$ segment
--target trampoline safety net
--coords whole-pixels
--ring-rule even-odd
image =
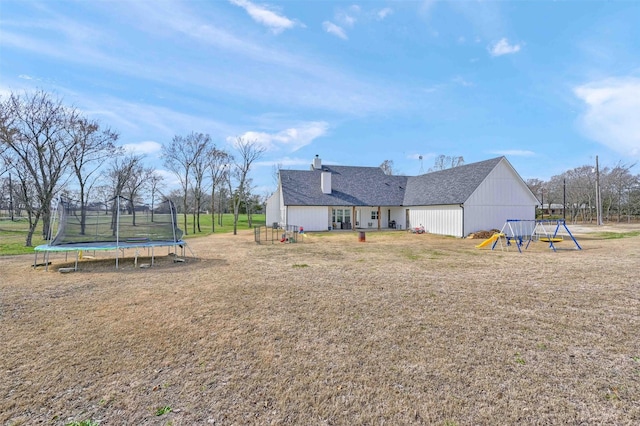
[[[80,203],[74,200],[61,198],[57,208],[57,216],[55,234],[48,245],[53,246],[58,246],[70,244],[93,243],[133,243],[156,242],[177,242],[181,240],[183,233],[177,226],[175,205],[169,200],[165,200],[152,209],[145,206],[136,205],[123,197],[117,197],[107,202],[97,202],[89,203],[82,209]]]

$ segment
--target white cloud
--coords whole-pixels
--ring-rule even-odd
[[[587,105],[587,109],[582,116],[580,121],[582,129],[587,136],[621,154],[640,158],[640,120],[638,120],[638,111],[640,111],[640,78],[611,78],[605,80],[593,82],[574,88],[574,94]]]
[[[385,18],[393,13],[393,9],[392,9],[388,7],[382,9],[377,12],[377,18],[380,20],[384,20]]]
[[[243,8],[251,17],[255,21],[271,29],[273,33],[277,34],[285,30],[293,28],[296,26],[305,26],[271,10],[267,7],[262,5],[258,5],[246,0],[228,0],[233,4]]]
[[[348,27],[353,27],[356,22],[358,18],[357,17],[360,13],[360,7],[355,5],[351,5],[348,9],[336,12],[335,16],[335,20],[341,24]]]
[[[348,38],[343,28],[329,21],[324,21],[323,23],[323,27],[325,30],[327,32],[345,40],[349,39]]]
[[[424,16],[429,16],[430,12],[431,12],[432,8],[434,8],[437,1],[438,0],[423,0],[420,5],[419,8],[419,13]]]
[[[162,169],[157,167],[154,171],[162,177],[164,185],[165,185],[164,192],[167,193],[171,190],[181,188],[181,183],[179,177],[175,173],[168,170]]]
[[[501,56],[507,54],[511,54],[519,52],[521,48],[521,44],[509,44],[509,41],[505,38],[503,38],[488,48],[489,52],[490,52],[491,56]]]
[[[249,141],[254,141],[269,151],[280,149],[284,149],[293,152],[313,142],[313,140],[326,134],[329,127],[328,123],[322,121],[318,122],[313,122],[305,123],[297,127],[292,127],[276,133],[259,132],[251,131],[246,132],[239,136]],[[231,143],[235,142],[236,137],[230,137],[226,140]]]
[[[273,160],[265,161],[259,161],[255,163],[258,166],[280,166],[283,168],[306,166],[310,165],[313,161],[308,158],[291,158],[285,155],[285,157]]]
[[[336,20],[337,20],[342,24],[349,27],[353,27],[353,26],[357,20],[357,18],[346,13],[342,13],[337,15],[336,16]]]
[[[72,45],[56,42],[56,37],[40,37],[41,31],[33,31],[26,35],[15,35],[8,31],[11,27],[0,25],[0,38],[4,44],[29,51],[56,60],[93,67],[97,64],[103,69],[123,78],[133,77],[159,85],[167,83],[171,86],[185,88],[185,96],[192,90],[202,93],[218,93],[248,100],[315,108],[353,115],[398,108],[402,103],[404,87],[346,71],[318,60],[317,55],[304,51],[275,48],[252,38],[240,29],[237,33],[222,29],[225,25],[212,23],[209,16],[195,13],[183,2],[141,2],[131,2],[126,12],[109,7],[107,2],[92,2],[90,7],[97,7],[107,16],[114,14],[117,21],[134,22],[138,36],[130,39],[114,27],[97,27],[89,38]],[[124,50],[135,49],[132,44],[148,36],[175,39],[181,44],[186,41],[195,48],[216,52],[216,54],[190,56],[183,67],[167,67],[163,59],[119,54],[115,46],[131,46]],[[165,123],[156,112],[132,110],[134,116],[144,114],[171,135],[195,129],[211,129],[188,123],[189,117],[185,115],[186,130]],[[123,123],[111,123],[125,134],[127,129],[144,127],[125,113],[119,117]],[[94,87],[108,87],[99,74],[94,73],[89,77],[95,80]],[[13,89],[24,86],[32,81],[17,78],[11,85]],[[101,107],[97,101],[94,109],[105,111],[101,114],[108,117],[110,109]],[[28,25],[33,19],[14,22],[14,26]],[[218,51],[229,60],[215,61]],[[84,27],[80,25],[72,34],[83,34]],[[225,135],[235,134],[237,129],[220,132]],[[57,91],[65,90],[57,81]],[[257,61],[260,66],[246,66]],[[275,71],[265,73],[265,66]],[[166,108],[166,112],[174,114],[173,110]],[[55,19],[48,16],[47,21]]]
[[[133,154],[144,154],[142,155],[150,154],[154,154],[160,152],[163,146],[160,143],[152,141],[143,141],[143,142],[127,144],[122,145],[123,149],[128,153]]]
[[[537,155],[532,151],[528,150],[518,150],[512,149],[514,150],[499,150],[491,151],[491,154],[506,156],[520,156],[529,157]]]
[[[453,83],[460,85],[464,87],[470,87],[474,86],[474,83],[463,78],[464,77],[459,76],[455,76],[452,80]]]

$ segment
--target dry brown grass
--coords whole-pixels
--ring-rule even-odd
[[[65,265],[58,256],[49,272],[31,269],[32,257],[0,258],[0,323],[3,343],[0,347],[0,424],[65,424],[73,420],[93,419],[102,425],[281,424],[419,424],[454,425],[483,424],[640,424],[640,237],[606,240],[581,234],[582,251],[566,250],[554,253],[538,242],[525,253],[474,249],[478,241],[403,233],[367,233],[367,243],[360,243],[355,232],[328,235],[308,235],[302,244],[255,245],[249,233],[238,236],[217,235],[189,241],[197,257],[182,265],[165,258],[151,269],[135,269],[128,258],[116,272],[112,261],[81,261],[81,271],[65,275],[53,271]],[[172,412],[156,417],[157,408],[170,405]]]

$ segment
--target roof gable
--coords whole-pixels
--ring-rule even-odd
[[[284,205],[331,206],[366,206],[389,205],[401,205],[404,195],[407,180],[407,176],[393,176],[387,175],[378,167],[332,166],[323,165],[321,170],[302,171],[298,170],[280,170],[280,176]],[[321,172],[330,172],[332,192],[328,194],[324,194],[321,189]]]
[[[500,162],[505,157],[500,157],[492,159],[465,165],[413,177],[409,177],[403,202],[404,206],[427,205],[441,205],[460,204],[464,203]]]

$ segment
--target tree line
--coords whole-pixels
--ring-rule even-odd
[[[601,220],[621,222],[625,220],[629,221],[640,214],[640,175],[630,173],[636,163],[628,164],[620,162],[613,167],[605,167],[601,169],[592,165],[583,165],[554,176],[547,181],[532,179],[527,180],[528,186],[538,199],[543,207],[541,214],[549,213],[554,206],[569,221],[595,222],[598,218],[598,195],[600,202]]]
[[[43,238],[49,239],[53,202],[60,195],[75,199],[80,207],[81,234],[85,232],[86,206],[96,200],[105,205],[119,195],[127,200],[127,209],[135,221],[136,205],[151,202],[151,212],[155,202],[161,197],[173,200],[183,217],[184,231],[187,235],[188,213],[193,215],[193,233],[201,231],[200,216],[203,211],[209,211],[212,216],[212,231],[215,231],[215,215],[217,210],[220,225],[222,211],[232,211],[234,215],[234,234],[237,234],[238,218],[242,205],[249,215],[249,223],[251,227],[251,213],[257,202],[249,175],[252,164],[261,157],[263,150],[255,141],[236,138],[234,154],[217,146],[208,134],[193,132],[187,135],[177,135],[161,147],[164,166],[178,179],[180,188],[165,193],[166,181],[156,168],[145,166],[145,156],[129,153],[116,144],[121,136],[117,131],[85,116],[76,108],[64,104],[59,97],[39,89],[35,92],[11,93],[0,101],[0,210],[8,211],[11,218],[25,215],[29,226],[25,244],[31,246],[34,233],[41,222]]]

